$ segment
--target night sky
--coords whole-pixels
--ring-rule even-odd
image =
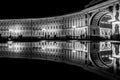
[[[47,0],[40,0],[36,1],[32,0],[31,2],[31,0],[24,2],[26,1],[17,1],[17,0],[13,2],[1,3],[0,4],[0,18],[3,19],[10,19],[15,18],[13,19],[19,18],[17,19],[22,18],[37,18],[53,16],[57,16],[71,13],[80,11],[84,9],[85,9],[85,5],[87,5],[92,1],[90,0],[80,0],[76,1],[72,0],[67,1],[63,0],[65,1],[55,0],[56,1]],[[98,0],[99,1],[101,2],[104,1],[106,0]],[[97,0],[95,0],[92,3],[95,1]]]

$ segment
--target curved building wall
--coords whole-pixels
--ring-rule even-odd
[[[115,30],[115,29],[114,25],[117,24],[120,31],[119,24],[119,22],[117,22],[119,19],[120,18],[119,13],[120,13],[119,8],[119,4],[118,0],[114,0],[110,1],[110,0],[109,1],[102,3],[101,4],[101,5],[91,7],[76,13],[60,16],[46,18],[28,19],[24,19],[4,20],[0,20],[0,27],[1,25],[0,33],[2,37],[16,37],[20,36],[25,37],[34,37],[42,39],[42,38],[51,39],[56,38],[54,37],[61,38],[67,38],[67,37],[71,39],[86,39],[91,37],[107,37],[111,36],[108,31],[108,34],[109,36],[101,36],[101,31],[106,34],[107,32],[105,32],[106,30],[104,29],[111,29],[110,27],[106,28],[105,25],[106,24],[105,21],[103,26],[103,22],[99,25],[101,18],[105,18],[103,16],[107,13],[113,16],[112,17],[108,22],[109,23],[113,26],[112,29]],[[112,33],[113,36],[114,35],[114,31],[113,30]],[[101,29],[102,27],[102,31]]]

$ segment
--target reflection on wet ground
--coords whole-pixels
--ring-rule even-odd
[[[89,41],[79,41],[75,40],[65,41],[58,41],[42,40],[44,41],[34,42],[15,42],[9,41],[6,43],[1,43],[0,46],[0,57],[13,58],[19,58],[36,59],[40,59],[53,61],[58,62],[62,62],[64,63],[78,66],[90,71],[101,75],[105,77],[107,77],[111,79],[115,79],[120,78],[119,76],[120,74],[120,41],[101,41],[97,42]]]

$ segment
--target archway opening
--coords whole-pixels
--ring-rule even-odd
[[[100,37],[106,38],[110,38],[112,33],[112,23],[108,21],[112,20],[112,16],[109,14],[104,14],[100,19],[98,25],[100,29]]]
[[[110,38],[112,26],[112,24],[108,21],[112,19],[112,17],[110,13],[111,12],[106,11],[102,11],[97,13],[92,17],[90,25],[90,34],[91,36],[100,37],[104,37],[107,38],[105,37]]]

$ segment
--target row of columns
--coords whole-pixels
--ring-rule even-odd
[[[15,21],[16,20],[12,21],[7,21],[3,22],[6,24],[2,26],[4,27],[9,26],[9,27],[12,26],[17,27],[21,26],[23,28],[18,29],[14,29],[16,30],[7,27],[7,30],[3,31],[5,30],[1,31],[1,35],[4,37],[5,36],[14,36],[12,37],[16,36],[17,37],[21,35],[25,37],[29,36],[30,38],[30,36],[35,37],[45,37],[46,35],[46,38],[55,37],[55,36],[59,37],[63,37],[70,36],[74,38],[78,38],[80,39],[85,38],[88,34],[88,22],[89,22],[88,18],[88,14],[83,14],[85,13],[77,15],[76,15],[60,18],[62,19],[54,19],[53,17],[53,21],[51,18],[50,22],[48,18],[48,20],[38,20],[38,23],[36,19],[35,21],[33,20],[28,20],[30,21],[25,20],[25,22],[20,20],[20,23],[19,20]],[[27,27],[31,27],[28,30],[24,28]],[[1,24],[2,24],[2,20],[0,23]],[[8,23],[10,24],[7,24]]]
[[[43,26],[43,29],[41,30],[37,30],[33,32],[35,33],[34,36],[38,35],[36,36],[44,36],[42,37],[46,36],[44,35],[52,37],[56,36],[61,37],[69,36],[74,37],[78,36],[80,38],[81,35],[82,37],[83,33],[86,37],[88,32],[87,30],[88,26],[87,28],[87,23],[85,26],[85,17],[81,18],[80,16],[76,16],[72,17],[68,17],[67,19],[67,17],[63,19],[63,23],[58,24],[60,23],[54,23],[48,24],[45,26],[41,24],[40,27],[42,28]],[[89,19],[86,19],[86,23],[87,21]],[[85,31],[87,32],[85,34],[84,30]],[[84,28],[85,30],[82,29]],[[57,25],[57,29],[56,27]],[[83,36],[82,38],[84,38]],[[44,28],[45,27],[47,28]],[[51,28],[53,29],[50,29]]]
[[[75,42],[76,41],[70,42],[56,42],[52,41],[50,42],[44,41],[36,44],[40,44],[42,48],[42,44],[43,46],[44,47],[39,50],[38,48],[39,52],[42,52],[46,55],[52,56],[57,57],[55,56],[60,56],[60,54],[64,56],[63,57],[72,61],[76,61],[75,62],[77,61],[81,63],[84,63],[85,60],[88,60],[89,56],[88,58],[88,53],[89,55],[88,51],[84,51],[87,50],[85,48],[86,46],[87,48],[87,43]],[[39,45],[36,46],[39,47]],[[82,50],[84,49],[86,50]],[[81,62],[82,61],[84,62]]]

